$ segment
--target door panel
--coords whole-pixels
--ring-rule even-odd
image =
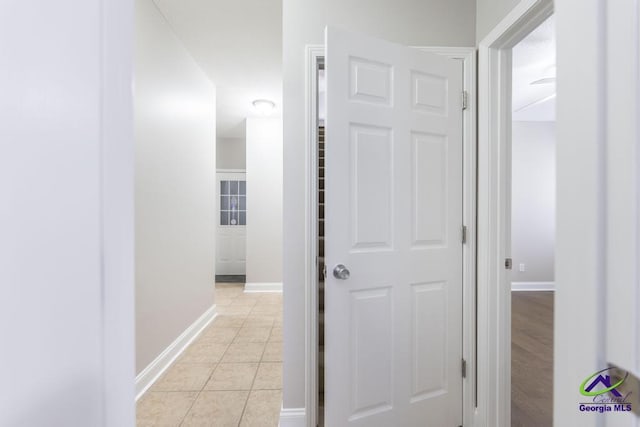
[[[352,250],[392,249],[392,220],[391,216],[393,203],[392,180],[392,162],[393,146],[390,129],[350,124],[350,138],[352,163],[350,168],[352,192],[350,212],[350,226],[353,236]]]
[[[326,258],[329,271],[325,291],[325,417],[327,427],[354,426],[457,426],[462,424],[462,246],[460,239],[462,220],[462,64],[443,57],[335,29],[329,28],[326,35],[327,116],[326,121]],[[330,271],[338,264],[345,264],[351,273],[347,281],[334,278]]]
[[[446,323],[447,315],[447,291],[445,282],[436,282],[432,283],[423,283],[410,285],[412,289],[411,330],[412,361],[411,359],[412,396],[411,401],[415,402],[446,393],[447,385],[446,353],[447,345]]]
[[[376,289],[369,289],[352,292],[350,306],[352,315],[349,341],[352,347],[351,371],[353,387],[352,392],[352,399],[351,418],[356,419],[378,412],[387,410],[392,404],[392,398],[391,389],[393,372],[392,357],[392,331],[390,326],[392,321],[391,308],[391,287]]]
[[[412,204],[412,247],[446,246],[446,214],[447,182],[446,166],[447,162],[447,143],[445,135],[440,135],[412,132],[411,138],[412,146],[412,174],[411,178],[412,190],[411,200]]]

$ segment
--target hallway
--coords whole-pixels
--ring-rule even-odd
[[[216,286],[216,301],[218,316],[185,351],[137,403],[137,426],[257,426],[264,427],[277,426],[282,398],[282,293],[243,293],[243,284],[217,284]]]

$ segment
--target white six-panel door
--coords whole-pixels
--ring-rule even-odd
[[[445,427],[462,425],[462,242],[462,64],[447,58],[328,27],[326,35],[327,112],[326,123],[326,256],[328,272],[325,293],[325,417],[327,427],[355,426],[380,427],[422,426]],[[332,269],[342,263],[351,273],[347,280],[335,279]]]

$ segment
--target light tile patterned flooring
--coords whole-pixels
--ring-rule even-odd
[[[137,403],[137,426],[240,426],[277,427],[282,397],[282,295],[275,293],[243,293],[243,284],[216,284],[216,301],[218,316],[201,334]]]

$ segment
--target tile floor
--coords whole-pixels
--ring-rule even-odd
[[[137,403],[137,426],[239,426],[278,427],[282,396],[282,295],[275,293],[262,293],[244,294],[242,284],[216,284],[216,301],[218,316],[201,334]]]

